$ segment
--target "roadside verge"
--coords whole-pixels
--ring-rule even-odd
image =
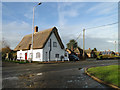
[[[88,74],[88,70],[87,72],[88,68],[85,68],[85,73],[93,79],[100,83],[104,84],[110,87],[120,90],[120,88],[114,85],[101,80],[98,78],[94,76],[92,76],[89,72]]]

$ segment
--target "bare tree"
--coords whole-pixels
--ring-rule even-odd
[[[6,41],[3,37],[2,42],[2,50],[1,48],[2,55],[2,59],[5,60],[6,58],[6,53],[10,54],[11,52],[10,46],[9,45],[7,41],[7,39]]]
[[[9,44],[10,43],[6,40],[5,40],[4,36],[2,39],[2,48],[9,47],[10,47]]]

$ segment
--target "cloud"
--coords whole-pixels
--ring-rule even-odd
[[[28,6],[26,8],[26,12],[24,13],[24,17],[25,17],[32,20],[33,18],[33,7],[30,7],[28,8],[29,5],[25,5]]]
[[[89,36],[85,38],[85,49],[92,48],[90,49],[97,48],[98,52],[100,49],[101,51],[105,50],[109,50],[109,49],[113,51],[115,50],[114,45],[113,41],[114,43],[114,39],[107,38],[103,38],[95,37],[97,38],[89,37]],[[61,35],[62,40],[66,48],[66,44],[70,41],[68,40],[75,39],[78,37],[76,35],[72,34],[63,34],[65,35]],[[79,46],[82,48],[83,48],[83,40],[82,36],[83,38],[82,34],[78,40],[77,39],[78,45]],[[118,51],[118,48],[117,49]]]
[[[2,2],[0,2],[0,50],[2,47],[2,42],[1,44],[2,38]]]
[[[76,41],[78,41],[80,46],[82,47],[82,40],[83,36],[82,35],[83,31],[82,30],[84,29],[93,27],[98,26],[109,24],[117,21],[117,19],[118,13],[110,13],[114,11],[116,7],[116,3],[101,3],[94,6],[88,9],[88,11],[86,11],[87,14],[92,13],[92,16],[93,15],[107,15],[105,16],[101,16],[93,18],[90,22],[89,18],[88,20],[84,22],[80,22],[76,24],[69,25],[69,19],[66,17],[70,17],[72,18],[76,17],[82,13],[78,12],[79,10],[80,12],[80,8],[84,7],[85,5],[84,3],[82,7],[79,7],[76,5],[74,9],[72,10],[74,10],[73,15],[70,14],[72,9],[68,7],[71,7],[74,6],[73,4],[69,3],[67,5],[63,4],[65,5],[60,4],[58,8],[59,17],[59,21],[58,28],[65,46],[69,41],[71,39],[76,39],[79,35],[81,32],[81,35],[79,39]],[[99,50],[107,50],[109,49],[114,50],[114,44],[111,42],[109,41],[117,41],[118,37],[118,26],[116,25],[112,25],[114,26],[108,26],[99,28],[91,29],[85,31],[86,41],[86,49],[90,48],[94,48],[95,47]],[[66,8],[67,7],[69,8],[67,12]],[[96,13],[94,14],[93,13],[94,11]],[[75,13],[77,14],[74,15],[74,13]],[[80,6],[80,4],[78,5]]]
[[[118,39],[118,29],[117,25],[113,25],[111,26],[107,26],[93,29],[90,29],[86,30],[86,35],[91,37],[94,38],[98,38],[96,37],[103,38],[109,38],[113,39],[111,38]]]
[[[17,22],[15,21],[10,23],[4,24],[3,23],[2,34],[3,38],[5,38],[9,44],[12,49],[14,49],[21,40],[23,37],[24,36],[31,33],[32,31],[31,25],[27,24],[29,23],[23,22]]]
[[[114,3],[110,2],[108,3],[101,3],[93,6],[86,11],[86,13],[94,13],[94,11],[95,11],[97,15],[106,15],[107,13],[107,15],[114,12],[115,9],[119,9],[116,7],[118,7],[116,3],[118,2]]]
[[[58,20],[58,25],[63,26],[67,23],[68,20],[65,18],[69,17],[72,18],[76,17],[80,14],[79,11],[80,8],[84,7],[84,4],[79,4],[79,5],[72,3],[59,3],[58,6],[58,12],[59,18],[58,16],[59,22]],[[73,6],[74,6],[74,7],[73,8]]]
[[[113,13],[115,14],[111,14],[106,16],[93,19],[91,24],[98,25],[96,24],[101,25],[106,24],[113,23],[118,21],[118,13]],[[103,21],[104,21],[104,22],[103,23]]]
[[[92,27],[96,27],[92,25],[94,24],[91,25],[90,23],[85,23],[87,24],[82,24],[70,25],[72,26],[68,25],[67,25],[63,27],[59,26],[58,28],[62,36],[63,35],[68,35],[73,34],[71,35],[76,36],[76,39],[78,37],[80,33],[82,34],[83,33],[83,29],[85,28],[86,30],[85,31],[85,33],[86,37],[97,38],[107,38],[114,39],[114,40],[118,39],[118,25],[117,24],[115,25],[107,26],[96,28],[90,29],[86,29],[87,28]],[[93,23],[92,21],[91,23]]]
[[[119,0],[43,0],[45,1],[41,1],[44,2],[119,2]],[[1,2],[34,2],[34,0],[16,0],[18,1],[14,0],[4,0]],[[40,1],[42,0],[38,0]]]
[[[4,33],[8,33],[8,30],[10,30],[10,32],[14,33],[15,32],[16,33],[18,31],[23,33],[23,32],[27,32],[28,30],[29,29],[33,30],[32,29],[31,27],[33,27],[28,24],[29,23],[23,22],[25,21],[19,22],[13,21],[13,22],[5,24],[3,22],[3,33],[6,32]],[[26,31],[26,30],[27,30],[27,31]]]
[[[109,50],[114,50],[114,43],[111,43],[118,40],[118,29],[117,25],[112,25],[114,26],[108,26],[94,29],[90,29],[85,31],[86,45],[86,49],[90,48],[94,48],[95,47],[99,50],[106,50],[111,49]],[[74,39],[75,39],[75,41],[80,34],[80,38],[76,41],[78,42],[80,47],[82,47],[83,41],[82,43],[83,35],[83,27],[85,27],[85,25],[84,24],[78,25],[80,24],[71,26],[67,25],[64,27],[58,27],[59,32],[61,36],[62,40],[63,41],[65,46],[66,46],[66,44],[70,41],[68,40]],[[89,24],[85,24],[89,27],[90,27]]]
[[[114,47],[114,43],[110,43],[107,41],[111,39],[107,38],[95,38],[87,37],[85,43],[87,49],[90,48],[97,48],[99,50],[109,50],[109,49],[113,51],[115,50]]]
[[[107,42],[114,44],[115,44],[115,40],[108,40]],[[116,43],[118,42],[117,40]]]
[[[32,12],[31,14],[29,13],[30,14],[26,13],[25,12],[24,16],[29,19],[33,19]]]

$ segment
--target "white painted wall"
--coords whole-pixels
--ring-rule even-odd
[[[17,51],[17,58],[19,61],[21,56],[21,60],[25,60],[25,53],[27,53],[27,60],[30,60],[32,56],[31,57],[32,50],[24,50],[26,51],[19,50],[21,51]],[[33,51],[33,61],[43,61],[43,49],[36,49],[34,50]],[[40,58],[36,58],[36,53],[39,52],[40,54]],[[22,53],[22,55],[19,54]]]
[[[49,48],[48,43],[50,42],[50,38],[52,43],[51,44],[52,49],[51,47],[51,57],[50,55],[51,59],[50,61],[54,61],[57,60],[55,61],[60,60],[60,56],[63,55],[64,57],[65,51],[66,50],[62,49],[61,48],[56,37],[54,33],[52,33],[52,34],[48,41],[43,49],[43,60],[45,61],[49,61],[49,54],[50,46]],[[57,42],[57,47],[53,47],[53,42]],[[59,58],[57,58],[56,59],[55,54],[59,54]],[[47,52],[47,53],[46,54],[46,52]]]
[[[28,50],[24,51],[20,50],[21,51],[17,51],[17,59],[19,60],[22,59],[20,60],[25,60],[25,54],[27,51]],[[21,54],[20,55],[20,53],[21,53]],[[20,59],[20,57],[21,57],[21,58]]]
[[[33,51],[33,61],[43,61],[43,49],[36,49],[34,50]],[[39,52],[40,54],[40,58],[36,58],[36,53]]]

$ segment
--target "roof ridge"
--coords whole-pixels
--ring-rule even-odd
[[[35,34],[40,33],[51,30],[52,31],[55,27],[56,29],[55,25],[54,27],[47,29],[34,33]],[[29,36],[33,35],[32,34],[28,34],[23,37]]]
[[[49,28],[38,32],[44,32],[45,31],[52,30],[57,27],[51,27],[53,28]]]
[[[24,37],[33,35],[31,34],[27,34],[29,35],[25,35]]]

